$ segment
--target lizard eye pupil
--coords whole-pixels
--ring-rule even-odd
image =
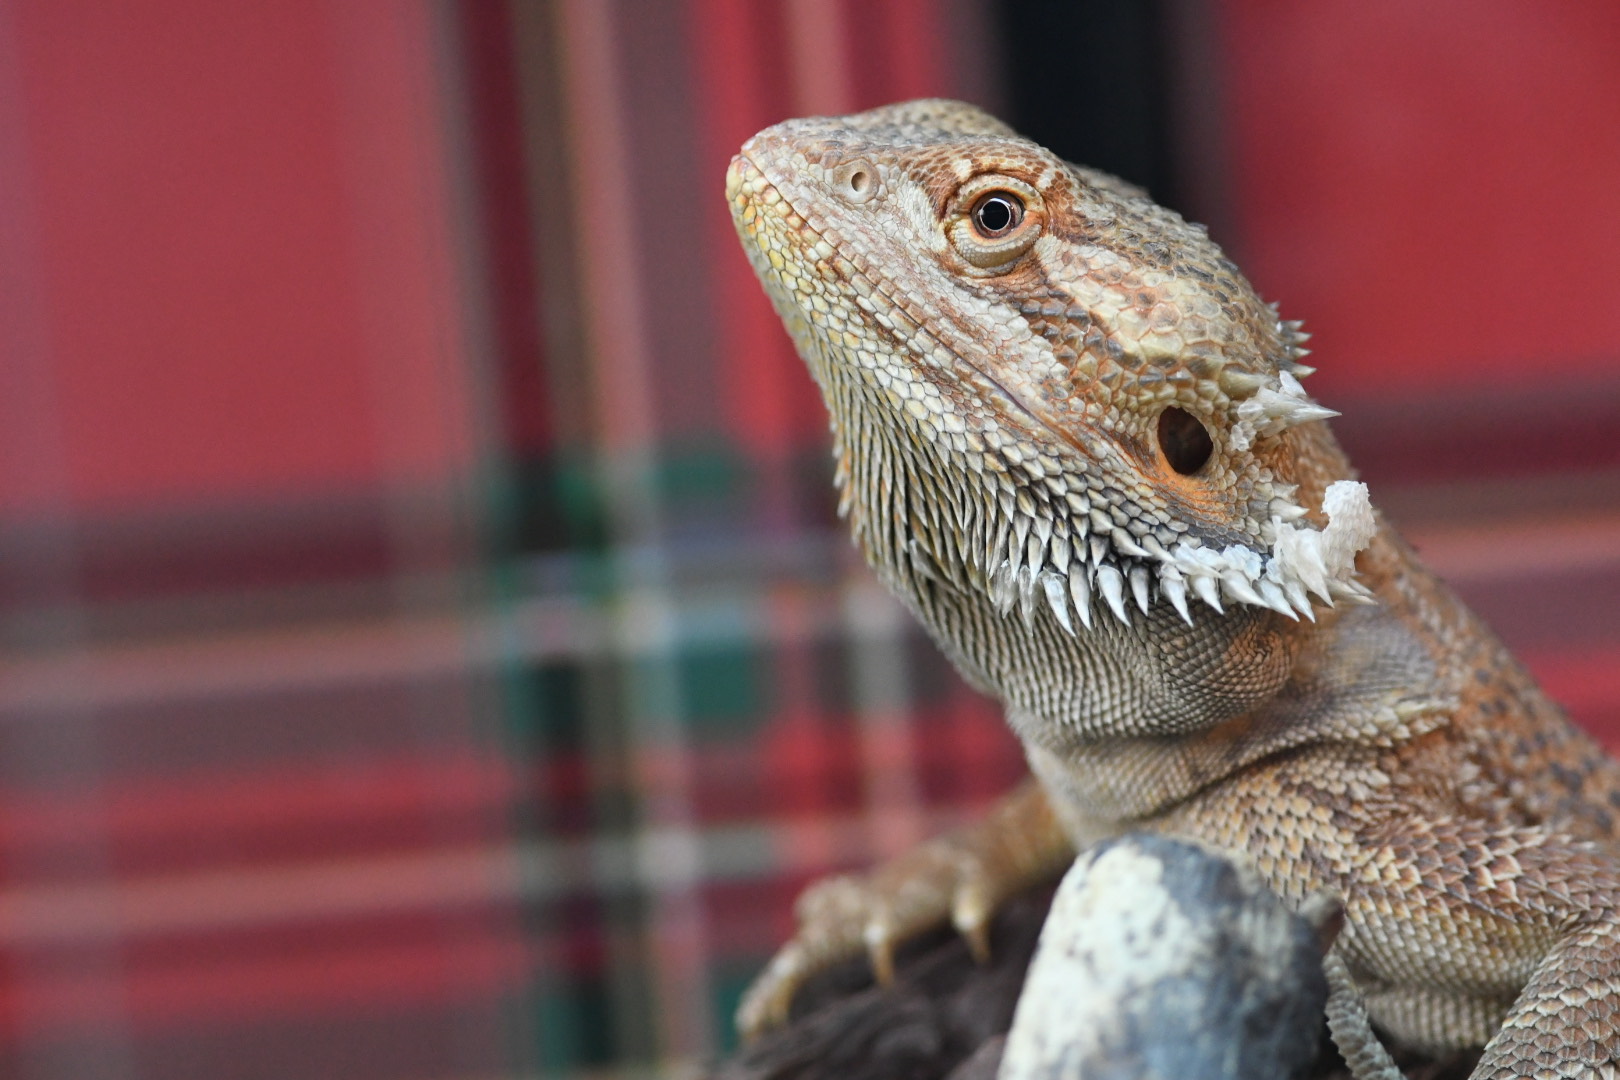
[[[1208,431],[1198,419],[1180,408],[1170,407],[1161,412],[1157,426],[1157,435],[1160,449],[1171,468],[1181,475],[1190,475],[1202,468],[1212,455],[1213,443]]]
[[[970,215],[977,233],[986,238],[995,239],[1004,236],[1018,226],[1023,219],[1025,208],[1021,199],[1011,193],[998,191],[985,194],[974,205]]]

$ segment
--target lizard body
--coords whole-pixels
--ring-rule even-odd
[[[1343,903],[1346,926],[1334,949],[1374,1023],[1398,1044],[1434,1053],[1486,1046],[1476,1077],[1614,1075],[1620,1064],[1620,767],[1566,720],[1490,632],[1427,570],[1376,512],[1300,381],[1304,335],[1265,304],[1204,232],[1118,179],[1066,163],[969,105],[924,100],[847,117],[790,121],[757,134],[731,164],[727,192],[744,246],[830,406],[842,510],[867,560],[974,685],[999,698],[1038,779],[967,840],[940,842],[865,879],[839,879],[805,897],[800,931],[744,1007],[749,1027],[778,1018],[801,977],[833,954],[870,947],[882,976],[893,939],[947,915],[972,936],[1000,897],[1099,838],[1141,829],[1186,836],[1239,855],[1290,905],[1327,892]]]

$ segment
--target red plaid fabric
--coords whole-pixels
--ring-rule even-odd
[[[777,119],[939,93],[985,102],[1037,136],[1068,112],[1117,113],[1122,99],[1021,94],[1041,70],[1124,46],[1081,27],[1124,24],[1010,0],[720,0],[220,5],[202,0],[15,0],[0,7],[0,937],[0,1073],[37,1080],[88,1077],[608,1075],[689,1066],[727,1046],[736,995],[788,928],[791,896],[816,874],[867,863],[976,812],[1017,778],[1022,758],[991,704],[971,693],[859,565],[832,513],[823,407],[738,250],[720,190],[725,161],[746,136]],[[1316,331],[1322,371],[1311,380],[1383,505],[1589,728],[1620,737],[1620,306],[1620,214],[1606,189],[1619,167],[1617,16],[1581,3],[1408,8],[1332,2],[1292,8],[1233,0],[1192,24],[1157,5],[1179,186],[1268,295]]]

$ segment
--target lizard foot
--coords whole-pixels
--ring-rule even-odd
[[[1042,792],[1031,781],[1007,796],[978,824],[925,842],[866,875],[841,875],[821,880],[802,894],[795,907],[799,929],[746,992],[737,1013],[738,1028],[747,1039],[785,1022],[795,993],[813,974],[864,950],[880,985],[894,981],[894,950],[910,938],[949,921],[966,940],[975,957],[984,962],[989,956],[989,920],[1004,900],[1063,868],[1074,852],[1052,815]]]

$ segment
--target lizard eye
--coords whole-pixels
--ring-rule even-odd
[[[1034,246],[1042,231],[1044,205],[1040,193],[1013,176],[980,176],[960,190],[946,230],[950,241],[962,259],[981,270],[995,275],[1008,271]]]
[[[970,214],[976,231],[986,239],[998,239],[1008,234],[1022,222],[1025,208],[1022,200],[1010,192],[994,191],[981,196],[974,205]]]
[[[1213,442],[1207,430],[1198,419],[1180,408],[1168,407],[1160,415],[1157,426],[1157,435],[1160,448],[1167,462],[1176,473],[1183,475],[1191,475],[1203,467],[1213,453]]]

